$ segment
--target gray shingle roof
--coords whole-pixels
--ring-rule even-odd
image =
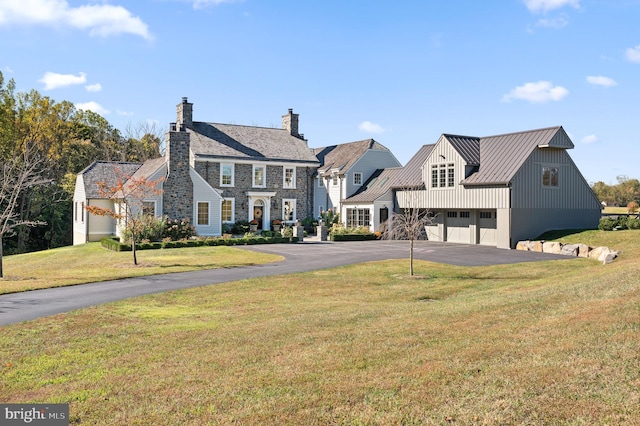
[[[360,190],[344,201],[347,203],[355,203],[372,202],[387,193],[392,188],[394,183],[401,172],[403,168],[389,168],[385,169],[378,169],[372,175],[363,185]]]
[[[373,139],[363,140],[325,147],[318,148],[314,148],[313,152],[317,157],[320,162],[320,171],[324,174],[330,174],[331,170],[337,169],[340,174],[345,172],[368,150],[381,150],[390,151],[386,147]]]
[[[142,165],[141,163],[121,162],[96,161],[79,173],[83,177],[85,189],[86,199],[105,198],[100,192],[98,182],[104,182],[109,187],[116,186],[118,177],[124,177],[133,175]]]
[[[311,163],[318,163],[317,159],[305,141],[290,135],[288,131],[284,129],[214,123],[194,122],[192,129],[188,129],[191,136],[190,142],[192,151],[196,156],[209,157],[217,157],[233,159],[246,159],[264,161],[287,161]]]
[[[554,147],[566,149],[573,148],[573,145],[561,126],[547,128],[520,132],[480,138],[480,164],[478,170],[463,181],[462,185],[473,185],[508,184],[533,151],[539,147]]]

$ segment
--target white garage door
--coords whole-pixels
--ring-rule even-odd
[[[446,233],[448,242],[461,243],[469,244],[471,240],[470,235],[470,211],[448,211],[446,214]]]
[[[490,211],[480,211],[479,214],[479,239],[478,237],[479,244],[497,246],[497,219],[496,210]]]

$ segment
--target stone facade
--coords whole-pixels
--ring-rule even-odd
[[[235,198],[235,221],[249,220],[250,216],[248,197],[248,192],[256,193],[263,192],[275,192],[275,196],[271,198],[270,215],[271,219],[282,219],[283,214],[282,207],[283,199],[296,199],[296,218],[301,220],[313,214],[312,195],[313,185],[311,184],[314,171],[311,167],[296,167],[296,184],[294,189],[283,188],[284,169],[282,165],[274,166],[266,164],[266,184],[265,188],[253,187],[253,164],[238,163],[234,164],[234,187],[220,186],[220,162],[204,161],[195,161],[195,171],[203,177],[209,185],[223,191],[223,198]]]
[[[163,186],[163,214],[172,219],[192,218],[193,214],[193,185],[190,175],[189,155],[190,147],[190,140],[189,133],[183,129],[177,131],[173,129],[168,133],[166,150],[168,173]]]

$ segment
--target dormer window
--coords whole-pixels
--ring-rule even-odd
[[[431,188],[444,188],[448,187],[451,188],[455,186],[455,168],[454,163],[450,163],[446,164],[438,164],[432,165],[431,172]]]

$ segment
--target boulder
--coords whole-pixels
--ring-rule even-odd
[[[532,241],[530,244],[530,250],[532,251],[539,252],[543,252],[543,241]]]
[[[578,247],[578,257],[582,257],[584,258],[588,257],[589,253],[591,249],[588,245],[580,243],[575,245],[579,246]]]
[[[519,241],[516,246],[516,250],[527,251],[531,250],[530,249],[529,246],[530,242],[529,240],[525,240],[523,241]]]
[[[563,247],[561,243],[559,242],[544,242],[542,245],[542,250],[544,253],[548,253],[559,254],[561,253]]]
[[[592,248],[589,253],[588,256],[590,258],[598,259],[603,251],[609,249],[606,247],[600,246],[598,247]]]
[[[562,246],[560,254],[570,256],[578,256],[579,250],[579,245],[577,244],[566,244]]]

